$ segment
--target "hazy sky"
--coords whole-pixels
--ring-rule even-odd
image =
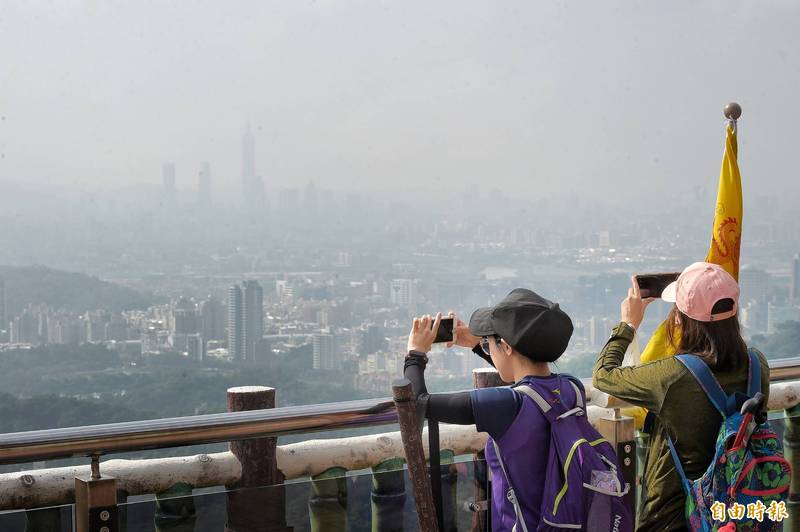
[[[660,192],[702,184],[716,185],[723,141],[722,105],[735,98],[743,105],[739,146],[746,192],[799,193],[796,158],[800,117],[800,2],[609,2],[340,1],[226,2],[38,2],[3,0],[0,16],[0,181],[59,184],[78,183],[115,187],[144,182],[159,183],[162,161],[175,161],[179,189],[194,189],[201,161],[211,161],[214,186],[238,192],[241,172],[241,136],[248,120],[256,133],[257,169],[269,187],[300,186],[313,179],[320,187],[386,189],[430,183],[460,188],[476,182],[522,194]]]

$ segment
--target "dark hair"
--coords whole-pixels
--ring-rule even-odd
[[[700,356],[711,368],[723,371],[735,371],[748,360],[747,347],[740,333],[740,327],[737,315],[718,321],[705,322],[694,320],[683,313],[675,305],[667,318],[667,332],[670,343],[681,353],[690,353]],[[726,298],[717,302],[712,309],[712,314],[733,310],[734,303],[733,299]],[[674,323],[679,316],[680,325]]]

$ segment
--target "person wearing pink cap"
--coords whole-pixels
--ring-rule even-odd
[[[621,322],[613,330],[594,367],[593,383],[596,388],[636,406],[644,407],[651,413],[650,440],[640,487],[641,493],[637,515],[637,531],[674,531],[687,529],[684,510],[686,497],[668,445],[667,435],[672,438],[685,473],[689,479],[700,478],[714,457],[716,439],[722,419],[686,366],[673,356],[638,366],[622,367],[624,354],[643,318],[646,307],[652,300],[641,298],[638,285],[634,281],[621,305]],[[664,290],[661,298],[675,304],[668,318],[668,336],[678,352],[699,355],[710,368],[726,394],[746,392],[749,367],[748,347],[741,335],[738,317],[739,286],[734,278],[717,264],[698,262],[687,267],[675,282]],[[761,392],[768,397],[769,389],[769,367],[761,352],[754,350],[761,367]]]

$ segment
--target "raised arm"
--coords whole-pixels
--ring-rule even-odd
[[[668,389],[681,374],[680,363],[670,358],[639,366],[621,366],[627,348],[636,332],[629,324],[622,322],[612,330],[611,336],[597,359],[593,373],[593,386],[602,391],[636,406],[641,406],[654,413],[659,412]]]
[[[408,348],[404,366],[404,376],[411,381],[413,390],[417,400],[426,404],[425,415],[426,419],[441,421],[446,423],[471,425],[475,423],[470,392],[429,394],[425,385],[424,373],[428,360],[427,354],[430,350],[441,320],[441,314],[437,314],[433,324],[430,316],[415,318],[409,335]]]
[[[680,376],[680,369],[675,365],[676,361],[669,359],[639,366],[621,366],[626,351],[643,319],[645,310],[651,300],[642,300],[637,282],[632,278],[632,287],[621,304],[621,323],[613,329],[610,337],[597,359],[593,373],[593,385],[600,390],[637,406],[642,406],[655,413],[659,412],[668,387]]]

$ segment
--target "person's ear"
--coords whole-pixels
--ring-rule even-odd
[[[502,343],[504,347],[504,351],[507,356],[511,355],[513,351],[513,349],[505,340],[501,340]]]

